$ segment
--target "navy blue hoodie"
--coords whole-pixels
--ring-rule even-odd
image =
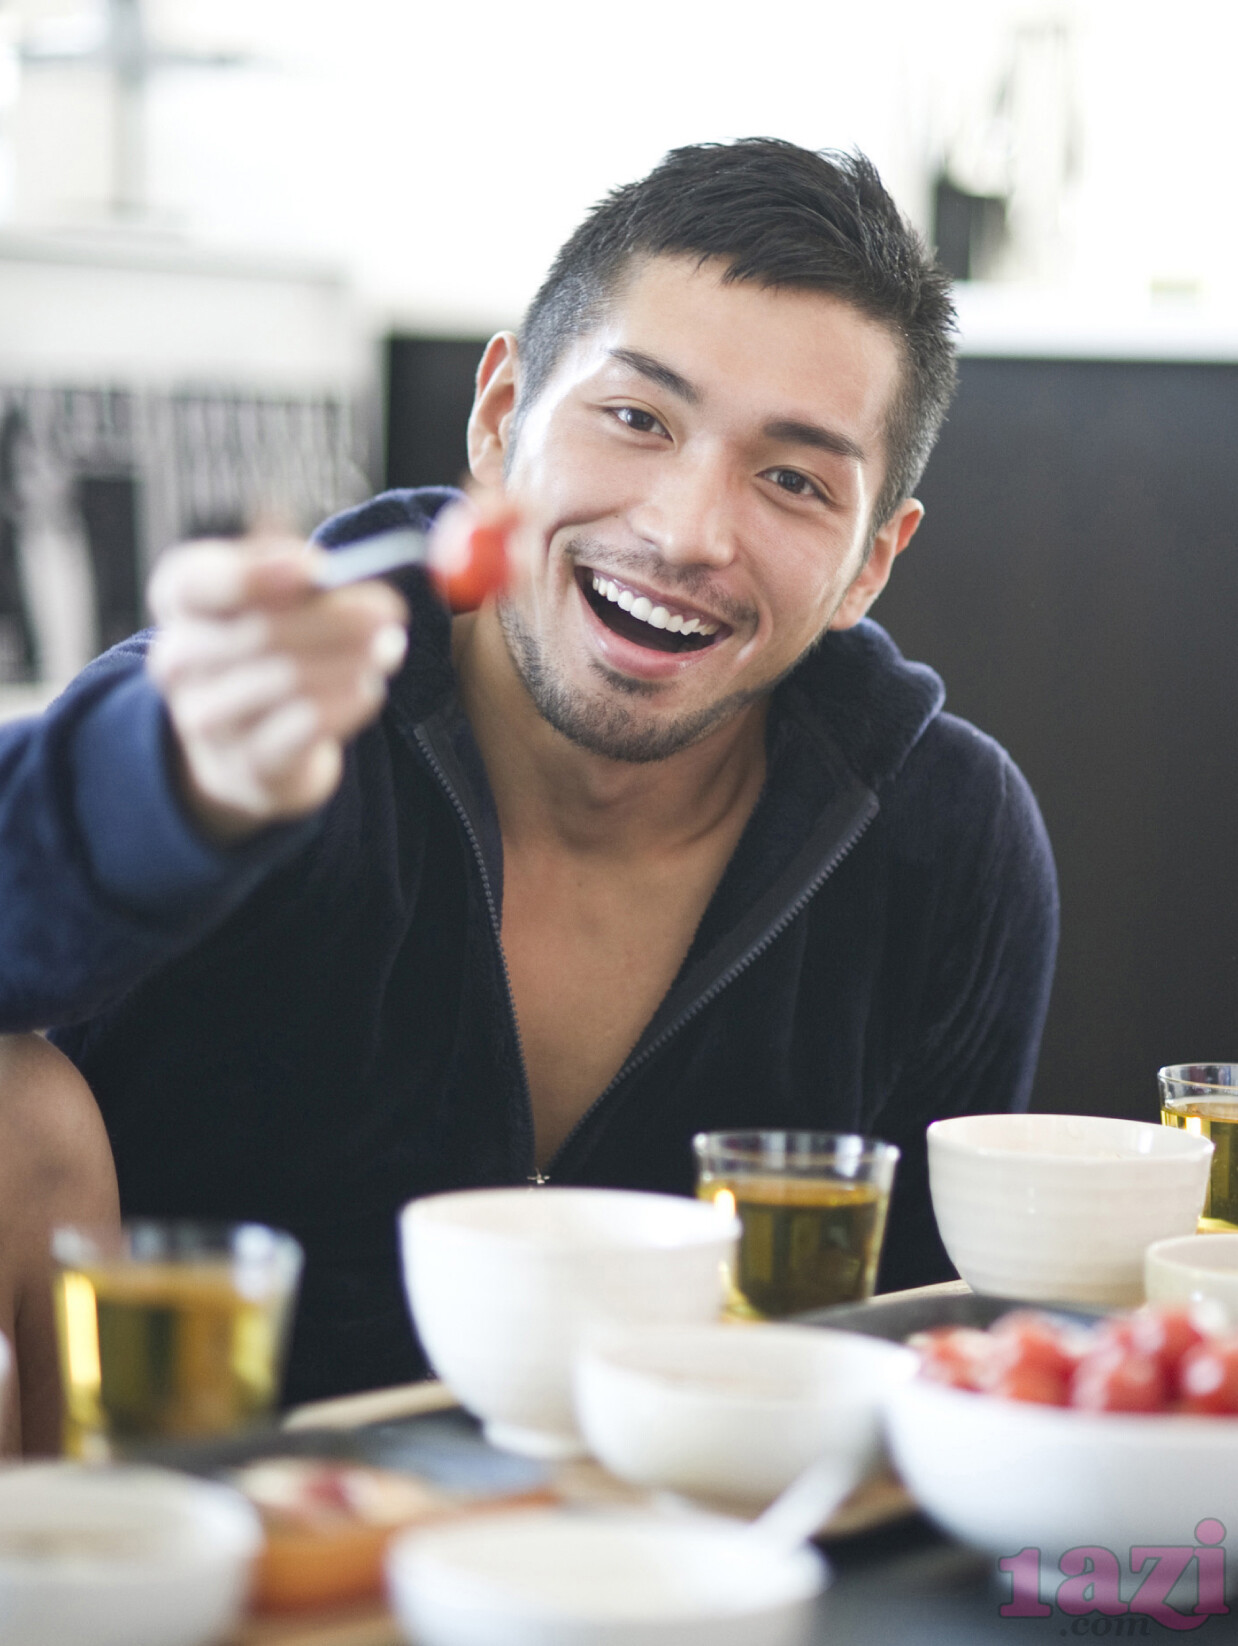
[[[0,1028],[48,1026],[96,1091],[112,1142],[126,1214],[256,1219],[293,1230],[308,1252],[285,1396],[294,1401],[407,1380],[424,1370],[401,1290],[394,1221],[403,1202],[438,1189],[524,1182],[534,1170],[531,1109],[501,949],[502,846],[486,774],[454,688],[447,614],[413,572],[398,579],[413,608],[412,645],[382,718],[351,745],[340,790],[316,818],[223,851],[201,841],[175,796],[166,713],[143,668],[144,636],[99,658],[43,718],[0,729]],[[942,684],[927,667],[906,663],[878,625],[828,635],[777,689],[769,716],[767,784],[670,990],[616,1077],[564,1142],[547,1170],[551,1181],[692,1192],[692,1133],[754,1126],[868,1132],[902,1147],[881,1281],[887,1289],[949,1276],[927,1195],[924,1129],[936,1117],[1025,1106],[1048,996],[1058,920],[1052,859],[1036,804],[1009,757],[976,729],[942,712]],[[446,493],[390,493],[329,523],[320,538],[334,546],[394,523],[423,523]]]

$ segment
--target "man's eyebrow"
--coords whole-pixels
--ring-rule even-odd
[[[819,425],[792,420],[781,419],[768,422],[762,432],[768,440],[814,447],[863,464],[866,460],[865,449],[846,435]]]
[[[685,378],[668,366],[654,358],[636,350],[625,348],[614,348],[609,351],[611,357],[651,380],[689,404],[698,404],[700,399],[699,391]]]

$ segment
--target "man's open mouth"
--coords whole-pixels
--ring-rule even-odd
[[[577,580],[584,598],[604,625],[623,638],[656,651],[680,653],[706,649],[730,629],[686,606],[658,602],[619,581],[607,577],[586,566],[577,568]]]

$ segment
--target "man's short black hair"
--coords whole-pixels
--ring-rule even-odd
[[[873,512],[872,530],[886,521],[919,481],[955,386],[954,314],[948,277],[892,201],[871,162],[863,154],[807,150],[780,139],[750,138],[727,144],[705,144],[673,149],[646,178],[616,190],[599,203],[563,247],[526,315],[521,336],[521,407],[535,400],[569,342],[593,329],[635,261],[658,255],[683,255],[726,263],[725,280],[827,292],[888,327],[902,346],[904,371],[886,423],[887,472]]]

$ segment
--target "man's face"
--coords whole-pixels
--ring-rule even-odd
[[[850,305],[827,294],[722,283],[718,266],[662,257],[640,265],[596,328],[567,348],[541,393],[524,411],[513,446],[514,344],[497,339],[486,356],[472,432],[474,467],[484,481],[505,480],[532,524],[533,561],[499,609],[515,665],[544,717],[574,741],[600,755],[627,761],[666,758],[763,697],[828,627],[847,627],[864,614],[919,520],[919,504],[907,503],[878,534],[866,562],[872,507],[885,472],[884,423],[901,367],[894,337]]]

